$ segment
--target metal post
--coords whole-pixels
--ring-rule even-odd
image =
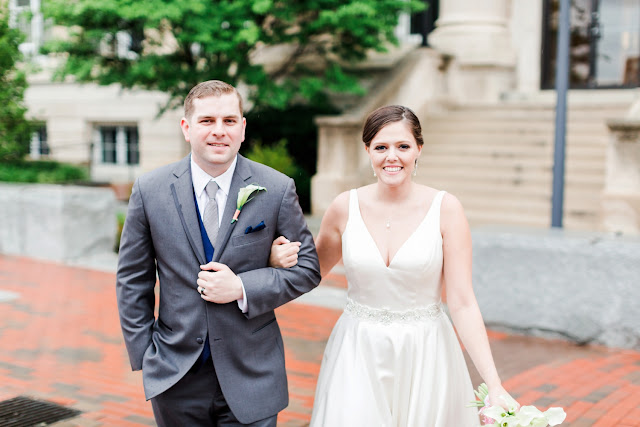
[[[570,22],[570,0],[560,0],[560,15],[558,25],[557,52],[556,63],[556,91],[557,95],[554,150],[553,179],[552,210],[552,227],[562,227],[563,211],[564,189],[565,151],[567,94],[569,70],[569,44]]]

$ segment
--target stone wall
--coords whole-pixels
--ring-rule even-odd
[[[116,234],[115,196],[112,190],[107,188],[36,184],[12,184],[0,183],[0,253],[64,262],[72,262],[113,252]]]
[[[529,334],[564,338],[579,343],[597,343],[609,346],[640,349],[640,247],[640,238],[598,233],[579,233],[556,230],[522,230],[476,229],[473,233],[473,275],[475,292],[486,324],[493,328],[504,328]]]

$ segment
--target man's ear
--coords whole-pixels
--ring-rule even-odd
[[[190,126],[187,120],[183,117],[181,120],[180,124],[182,132],[186,141],[189,142],[190,142],[189,131]]]

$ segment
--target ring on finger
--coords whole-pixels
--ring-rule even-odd
[[[198,287],[198,292],[202,295],[204,295],[204,288],[202,287]]]

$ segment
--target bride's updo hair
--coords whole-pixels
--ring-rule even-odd
[[[391,123],[405,120],[409,129],[412,133],[418,146],[424,145],[420,123],[414,112],[409,108],[399,105],[391,105],[378,108],[369,115],[365,122],[362,138],[366,147],[369,147],[372,140],[382,128]]]

